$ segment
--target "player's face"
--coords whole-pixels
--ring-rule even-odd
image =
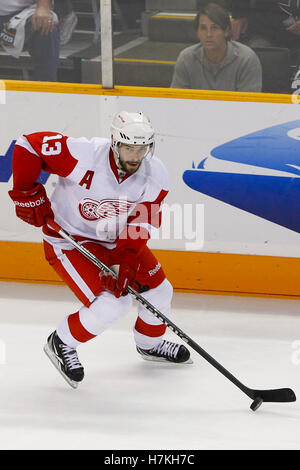
[[[201,15],[199,19],[199,23],[197,33],[199,39],[205,51],[206,50],[219,50],[225,46],[227,42],[226,39],[228,32],[223,30],[219,25],[210,20],[210,18],[206,15]]]
[[[136,172],[140,166],[143,159],[149,150],[149,146],[145,145],[138,145],[120,144],[119,149],[119,161],[122,168],[126,173],[132,174]]]

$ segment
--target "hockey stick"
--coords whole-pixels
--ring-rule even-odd
[[[253,389],[246,386],[241,382],[219,363],[171,321],[143,297],[131,287],[129,286],[127,290],[133,297],[155,316],[159,319],[178,336],[228,379],[249,397],[253,400],[253,401],[250,407],[255,412],[263,402],[291,402],[296,401],[296,396],[292,389],[287,388],[263,390]],[[116,275],[112,270],[103,263],[87,249],[75,240],[76,239],[59,226],[55,221],[47,219],[47,224],[60,235],[69,242],[80,252],[103,272],[111,275],[115,277]]]

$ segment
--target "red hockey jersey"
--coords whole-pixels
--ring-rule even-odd
[[[108,248],[114,248],[118,240],[127,237],[129,229],[133,239],[146,231],[148,237],[152,226],[159,227],[161,222],[160,211],[161,204],[168,192],[169,185],[167,171],[162,162],[154,156],[150,159],[145,158],[136,173],[120,178],[118,171],[110,146],[110,140],[96,137],[91,139],[67,137],[59,133],[49,132],[41,132],[22,136],[16,142],[13,161],[14,188],[25,190],[31,188],[38,177],[42,169],[50,173],[58,175],[58,181],[51,197],[51,204],[55,217],[55,221],[71,234],[86,239],[98,240],[102,244]],[[44,227],[45,238],[55,235]]]

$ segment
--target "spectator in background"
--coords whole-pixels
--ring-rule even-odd
[[[59,32],[57,15],[51,10],[52,0],[1,0],[0,5],[0,43],[7,53],[18,59],[24,49],[28,51],[32,58],[33,70],[33,80],[46,81],[56,81],[59,56]]]
[[[233,19],[232,26],[232,35],[234,40],[239,40],[251,47],[259,47],[276,46],[288,48],[292,50],[300,48],[300,0],[286,0],[281,2],[274,0],[232,0],[232,4],[231,11]]]
[[[195,23],[200,44],[193,45],[183,50],[178,57],[173,76],[171,87],[179,88],[256,92],[260,92],[262,88],[262,71],[260,61],[254,52],[248,47],[235,41],[231,41],[231,24],[229,12],[219,5],[215,3],[210,3],[200,9],[197,15]]]
[[[286,0],[280,2],[276,0],[232,0],[232,15],[233,19],[232,23],[233,39],[241,41],[251,47],[283,47],[290,49],[291,59],[291,91],[294,92],[294,88],[297,78],[300,74],[300,0]]]
[[[59,21],[59,26],[60,42],[61,46],[65,45],[69,42],[71,38],[78,21],[78,19],[74,11],[73,6],[71,0],[54,0],[54,10],[58,17]]]
[[[146,0],[120,0],[117,2],[112,1],[112,5],[117,13],[119,9],[122,21],[122,26],[124,30],[133,30],[140,29],[140,24],[141,16],[142,12],[144,12],[146,8]]]

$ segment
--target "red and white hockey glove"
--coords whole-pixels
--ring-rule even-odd
[[[54,215],[51,208],[51,204],[47,196],[45,189],[43,185],[38,182],[32,189],[25,191],[14,189],[8,192],[15,205],[17,217],[28,223],[37,227],[44,225],[47,217],[54,218]]]
[[[126,291],[129,285],[131,285],[135,279],[137,272],[139,268],[139,262],[136,257],[134,253],[130,251],[125,251],[120,255],[122,260],[119,266],[118,274],[117,275],[117,279],[110,275],[101,275],[102,284],[105,289],[110,291],[118,298],[122,295],[127,295]]]

